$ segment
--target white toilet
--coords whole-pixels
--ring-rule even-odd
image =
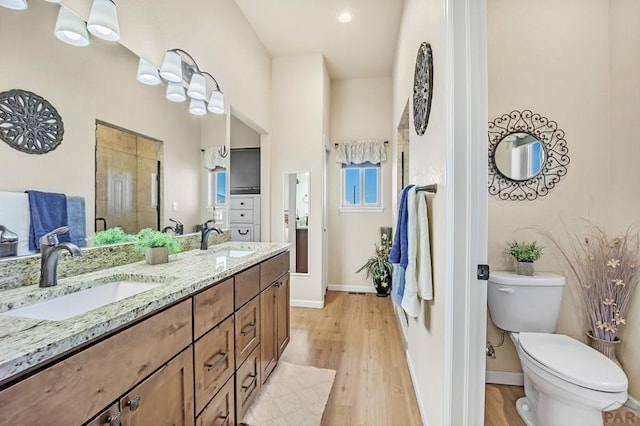
[[[565,279],[562,275],[543,272],[530,276],[518,275],[512,272],[491,271],[488,287],[488,302],[491,319],[497,327],[509,332],[518,354],[524,375],[525,397],[519,399],[516,404],[517,411],[528,426],[603,425],[602,412],[617,409],[627,400],[628,381],[624,372],[610,359],[588,346],[570,337],[554,333],[560,310]]]

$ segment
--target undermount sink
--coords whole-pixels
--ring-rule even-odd
[[[60,296],[41,302],[4,312],[0,315],[4,315],[54,321],[64,320],[124,299],[160,286],[162,284],[156,283],[121,280],[100,285],[72,293]]]
[[[238,258],[246,256],[251,254],[255,252],[254,251],[248,250],[225,250],[223,251],[217,252],[216,251],[215,256],[224,256],[234,258]]]

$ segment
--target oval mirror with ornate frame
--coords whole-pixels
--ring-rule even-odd
[[[533,200],[540,196],[546,196],[566,174],[569,161],[567,142],[564,138],[564,131],[558,128],[557,123],[529,110],[517,111],[504,114],[489,123],[488,130],[489,145],[488,149],[489,169],[489,193],[503,200]]]

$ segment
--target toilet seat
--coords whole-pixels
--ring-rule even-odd
[[[566,335],[556,334],[520,332],[517,340],[525,355],[543,369],[565,381],[585,388],[605,392],[621,392],[627,390],[628,382],[626,375],[614,362],[594,349]]]

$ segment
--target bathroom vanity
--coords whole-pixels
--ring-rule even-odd
[[[130,264],[60,280],[59,286],[49,289],[30,286],[0,292],[0,328],[0,424],[105,425],[218,425],[239,423],[261,386],[275,367],[289,340],[289,255],[286,244],[260,243],[223,243],[206,251],[194,250],[179,254],[166,265]],[[130,297],[64,320],[52,321],[10,315],[10,309],[107,283],[114,280],[145,283],[153,282],[160,285]]]

